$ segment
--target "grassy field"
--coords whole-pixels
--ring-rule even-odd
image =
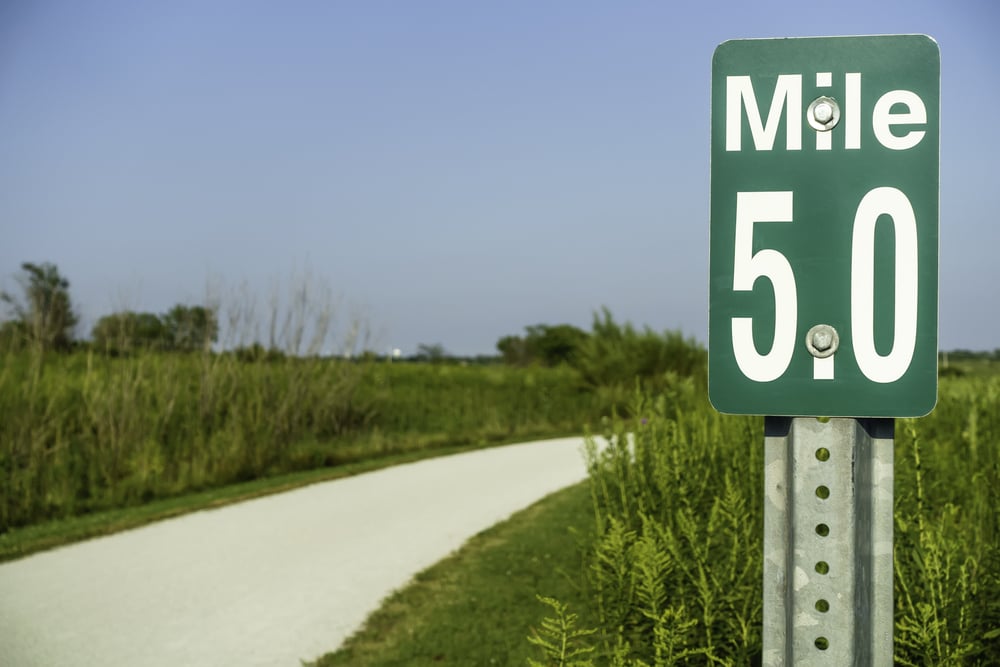
[[[477,535],[452,556],[416,576],[411,585],[389,597],[378,612],[371,616],[364,628],[339,650],[318,660],[319,667],[417,667],[425,665],[523,665],[535,651],[525,640],[545,608],[534,596],[538,592],[583,604],[585,592],[578,584],[585,565],[584,547],[592,541],[593,517],[591,497],[587,485],[581,484],[549,497],[500,524]]]
[[[605,422],[605,436],[634,434],[634,450],[613,447],[591,457],[590,507],[585,509],[579,488],[546,501],[577,507],[562,527],[573,527],[578,542],[564,541],[562,548],[530,547],[560,534],[559,515],[523,514],[501,528],[513,542],[474,541],[463,555],[443,562],[391,599],[356,639],[320,664],[400,665],[407,664],[524,664],[529,658],[544,666],[759,665],[762,642],[762,418],[719,416],[706,402],[703,389],[689,380],[677,380],[661,394],[636,396],[631,409],[636,419]],[[896,420],[895,664],[927,666],[992,665],[1000,663],[1000,475],[1000,374],[979,371],[941,379],[938,408],[927,418]],[[481,571],[510,551],[516,544],[518,580],[565,574],[561,587],[506,585]],[[458,581],[459,585],[438,589],[426,581]],[[554,598],[552,609],[539,605],[536,595]],[[590,526],[580,529],[584,511],[589,513]],[[536,610],[533,621],[522,620],[526,610]],[[482,646],[474,638],[489,634],[490,640]],[[521,641],[521,653],[509,649]]]
[[[705,349],[676,332],[659,333],[616,323],[606,309],[590,335],[576,330],[575,348],[559,348],[561,358],[520,359],[518,367],[440,359],[433,363],[394,363],[368,355],[352,360],[293,355],[300,346],[294,325],[284,348],[241,347],[220,354],[196,344],[195,351],[135,343],[125,335],[104,345],[80,343],[73,352],[41,351],[43,346],[8,340],[0,352],[0,559],[14,558],[44,548],[137,525],[204,507],[246,498],[401,461],[527,439],[575,434],[624,403],[636,382],[656,388],[668,372],[690,373],[705,366]],[[567,327],[535,327],[533,335],[557,336]],[[288,321],[301,323],[310,315],[304,311]]]
[[[761,418],[721,417],[707,405],[702,390],[681,382],[672,396],[637,399],[636,414],[649,414],[644,424],[613,424],[612,432],[634,431],[635,454],[613,447],[594,459],[592,478],[600,502],[587,582],[592,594],[589,604],[599,617],[588,645],[597,664],[626,665],[659,664],[751,664],[761,652],[762,448]],[[895,654],[898,665],[995,665],[1000,659],[1000,522],[996,510],[1000,485],[1000,378],[995,373],[942,378],[938,408],[927,418],[896,420]]]
[[[451,445],[429,449],[417,449],[331,466],[282,474],[151,501],[143,504],[105,510],[32,524],[0,534],[0,563],[70,543],[139,527],[157,521],[201,510],[211,509],[267,495],[280,493],[311,484],[328,481],[422,459],[432,456],[443,456],[483,448],[481,443],[468,443],[461,445]],[[509,441],[491,442],[489,446],[501,446]],[[509,443],[522,441],[522,437],[515,437]]]
[[[395,364],[300,358],[241,360],[232,355],[141,352],[120,358],[91,353],[47,354],[0,352],[0,513],[0,533],[47,521],[128,507],[262,478],[413,452],[431,452],[458,445],[476,445],[576,432],[599,413],[595,397],[581,386],[578,375],[570,369],[484,367],[420,364]]]
[[[596,385],[572,368],[520,368],[360,362],[311,358],[243,359],[227,354],[142,352],[121,358],[84,352],[66,355],[0,352],[0,559],[67,539],[98,534],[204,506],[231,502],[390,462],[445,450],[576,431],[587,422],[608,438],[634,434],[634,450],[614,446],[590,459],[589,510],[581,489],[555,497],[494,533],[487,533],[462,553],[417,581],[421,592],[401,592],[378,618],[330,664],[421,664],[421,660],[459,664],[507,664],[533,657],[539,665],[745,665],[758,661],[761,649],[762,419],[720,416],[708,405],[703,384],[681,374],[660,374],[633,393],[619,420],[605,417],[630,394],[619,381]],[[938,406],[928,418],[896,421],[895,648],[899,665],[988,665],[1000,663],[1000,462],[1000,376],[994,363],[951,363],[941,379]]]

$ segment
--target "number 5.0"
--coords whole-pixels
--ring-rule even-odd
[[[916,342],[918,247],[915,215],[908,199],[899,189],[881,186],[872,190],[863,197],[857,209],[853,226],[851,266],[851,334],[858,367],[867,378],[878,383],[894,382],[903,376],[911,363]],[[764,383],[777,379],[786,371],[794,352],[797,324],[797,297],[794,273],[786,257],[776,250],[766,249],[753,253],[754,223],[792,223],[793,195],[791,191],[770,192],[737,192],[733,290],[751,292],[757,279],[763,276],[772,282],[775,298],[775,329],[771,349],[765,354],[759,354],[753,341],[752,317],[732,317],[732,337],[735,359],[742,373],[751,380]],[[874,235],[876,223],[882,214],[892,218],[895,240],[895,306],[892,350],[886,355],[880,355],[874,345]]]

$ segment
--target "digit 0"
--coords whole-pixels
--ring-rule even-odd
[[[916,221],[912,205],[904,193],[893,187],[879,187],[868,192],[858,206],[853,227],[851,275],[851,329],[854,353],[860,370],[870,380],[880,383],[894,382],[903,376],[911,363],[916,344],[918,281],[918,250]],[[881,215],[891,216],[895,238],[895,265],[894,336],[891,351],[886,355],[880,355],[875,348],[874,319],[874,297],[875,231],[876,223]]]

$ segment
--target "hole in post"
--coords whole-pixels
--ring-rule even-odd
[[[822,485],[817,487],[815,492],[817,497],[821,499],[825,499],[829,498],[830,494],[830,489],[826,486]]]
[[[817,459],[821,461],[827,461],[830,457],[830,453],[828,449],[822,447],[817,449],[815,454]]]
[[[825,651],[829,646],[829,642],[827,638],[823,637],[817,637],[814,643],[817,649]]]
[[[820,574],[824,575],[828,574],[829,570],[829,566],[827,562],[823,561],[818,561],[815,566],[815,571]]]
[[[822,613],[828,612],[830,606],[828,601],[824,599],[816,600],[815,606],[816,610]]]
[[[824,537],[828,536],[830,531],[829,526],[821,523],[817,525],[815,529],[817,534]]]

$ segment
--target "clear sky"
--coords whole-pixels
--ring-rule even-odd
[[[773,2],[462,2],[176,0],[172,2],[8,0],[0,4],[0,284],[11,290],[21,261],[54,262],[68,279],[86,334],[99,316],[123,308],[161,313],[177,303],[269,297],[306,277],[338,295],[342,322],[361,319],[374,331],[370,347],[412,353],[419,343],[439,343],[454,354],[493,353],[497,339],[537,323],[571,323],[588,329],[593,312],[606,304],[618,319],[707,339],[710,85],[712,52],[721,41],[736,38],[926,32],[938,41],[942,55],[940,340],[942,348],[1000,348],[1000,177],[1000,5],[990,0]]]

